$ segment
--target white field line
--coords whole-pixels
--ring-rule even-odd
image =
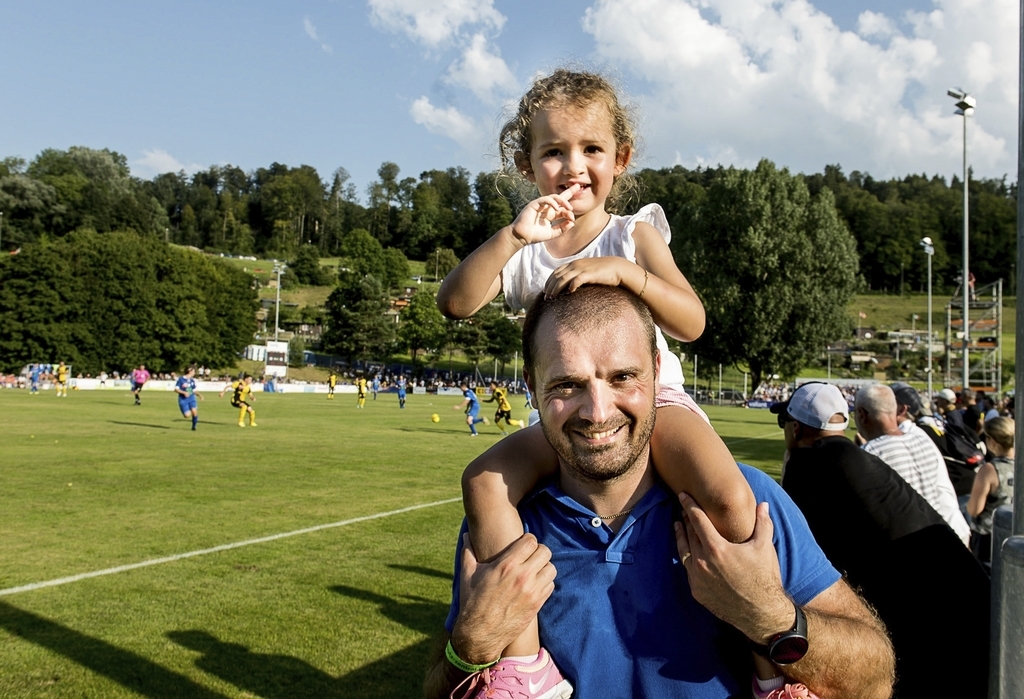
[[[225,544],[205,549],[192,551],[121,566],[64,577],[0,590],[0,596],[3,596],[71,583],[86,579],[108,575],[204,555],[272,541],[373,520],[423,509],[461,501],[460,497],[423,504],[415,505],[399,509],[301,529],[233,543]]]
[[[773,432],[758,436],[747,438],[732,440],[724,442],[727,446],[757,439],[763,439],[775,435],[781,436],[781,432],[777,429],[772,431]]]

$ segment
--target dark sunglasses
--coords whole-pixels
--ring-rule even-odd
[[[794,421],[794,420],[787,412],[783,411],[777,415],[778,428],[784,429],[787,422]]]

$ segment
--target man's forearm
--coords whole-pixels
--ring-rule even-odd
[[[893,648],[883,624],[843,580],[824,592],[804,608],[807,617],[809,646],[806,656],[798,662],[781,669],[786,675],[805,684],[823,699],[888,699],[891,695],[895,677]]]

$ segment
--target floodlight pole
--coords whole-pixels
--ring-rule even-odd
[[[273,271],[277,277],[275,316],[275,331],[274,335],[275,341],[278,341],[279,329],[280,290],[281,286],[281,276],[283,270],[281,265],[276,264]]]
[[[969,203],[967,147],[967,117],[973,114],[976,103],[976,99],[960,88],[953,88],[947,91],[948,95],[956,100],[957,114],[963,115],[963,253],[962,288],[963,318],[963,388],[969,388],[969,378],[970,372],[969,361],[970,319],[969,248]]]
[[[932,354],[932,258],[934,252],[934,247],[930,237],[925,237],[920,243],[927,257],[928,269],[928,285],[927,308],[928,317],[927,364],[927,390],[929,405],[930,409],[933,394],[932,363],[933,359]]]

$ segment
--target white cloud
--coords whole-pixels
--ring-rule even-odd
[[[476,152],[480,145],[481,139],[481,131],[472,119],[464,115],[455,107],[441,109],[432,105],[428,97],[422,96],[413,102],[410,113],[415,122],[423,126],[432,133],[450,138],[471,152]]]
[[[305,17],[303,22],[305,33],[316,42],[320,44],[322,50],[326,53],[333,53],[332,47],[323,41],[319,35],[316,27],[308,17]]]
[[[496,50],[492,51],[487,39],[481,32],[473,36],[471,42],[466,48],[460,60],[450,66],[445,81],[451,84],[468,88],[481,100],[491,103],[495,89],[507,91],[514,89],[517,85],[516,78]]]
[[[431,48],[436,48],[459,37],[464,27],[473,26],[500,31],[506,20],[505,16],[495,9],[492,0],[368,0],[372,22],[384,30],[405,34],[411,39]]]
[[[841,163],[847,171],[859,169],[881,177],[917,172],[951,174],[959,170],[961,125],[945,92],[950,85],[961,85],[979,99],[979,108],[969,127],[969,152],[975,172],[992,177],[1016,171],[1018,11],[1015,0],[934,0],[936,9],[929,13],[909,13],[899,19],[868,11],[860,16],[857,33],[840,30],[830,18],[805,0],[599,0],[586,12],[582,26],[595,38],[597,54],[616,68],[642,77],[650,86],[648,94],[639,96],[645,118],[645,139],[651,164],[668,164],[675,153],[684,162],[710,162],[713,157],[726,157],[738,165],[767,157],[799,171],[819,171],[827,163]]]
[[[146,179],[165,173],[175,173],[183,171],[189,174],[193,174],[204,169],[201,165],[193,163],[187,165],[183,164],[165,150],[158,148],[143,150],[143,157],[129,163],[133,169],[133,175]]]
[[[887,38],[896,33],[896,28],[892,19],[882,14],[869,11],[865,11],[858,16],[858,33],[865,38],[879,37],[877,38]]]

